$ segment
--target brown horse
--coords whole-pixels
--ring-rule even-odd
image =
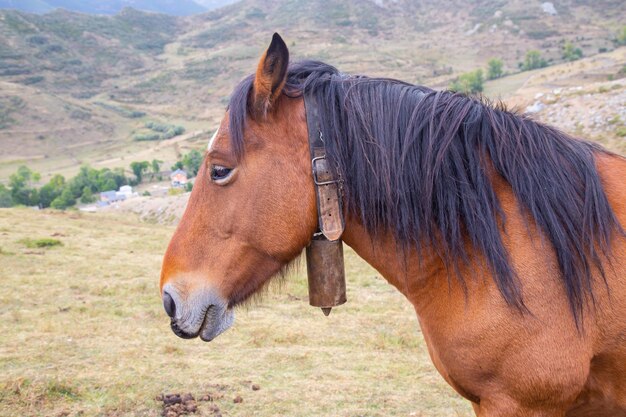
[[[434,364],[448,383],[472,404],[478,416],[626,416],[626,239],[621,225],[626,224],[626,161],[621,157],[512,112],[463,95],[420,87],[394,80],[347,75],[324,63],[308,61],[290,66],[287,47],[277,34],[252,75],[244,80],[233,93],[227,113],[209,145],[186,210],[165,254],[160,284],[165,307],[176,335],[210,341],[233,324],[233,308],[257,291],[301,253],[319,227],[303,94],[316,98],[328,158],[340,179],[346,227],[342,239],[395,286],[414,306]]]

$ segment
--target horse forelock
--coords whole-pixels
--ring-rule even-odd
[[[522,210],[529,214],[552,244],[572,312],[578,324],[585,306],[594,301],[592,279],[594,267],[604,279],[603,260],[609,258],[613,234],[623,232],[609,204],[595,165],[595,152],[607,152],[596,145],[575,139],[555,129],[508,110],[501,103],[494,105],[486,101],[447,91],[437,91],[391,79],[346,76],[330,65],[314,61],[304,61],[290,66],[283,92],[291,97],[309,92],[317,98],[328,157],[335,165],[344,182],[346,211],[358,218],[373,235],[382,231],[391,231],[404,246],[420,248],[429,245],[458,272],[460,265],[470,264],[467,243],[481,252],[501,293],[509,304],[524,309],[520,284],[502,239],[506,219],[493,186],[491,175],[500,175],[510,186]],[[246,120],[251,116],[248,103],[253,86],[253,76],[249,76],[237,86],[229,102],[229,130],[233,148],[238,158],[243,157]]]

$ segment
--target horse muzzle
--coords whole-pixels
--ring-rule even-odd
[[[175,286],[168,283],[163,288],[163,302],[164,308],[171,320],[171,329],[178,336],[185,339],[190,339],[198,337],[204,341],[210,341],[231,327],[234,321],[234,313],[224,298],[215,291],[209,288],[199,289],[186,296],[183,291],[179,291]]]

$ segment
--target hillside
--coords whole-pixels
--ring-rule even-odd
[[[578,137],[597,141],[617,152],[626,155],[626,46],[609,53],[600,54],[580,60],[556,65],[539,70],[526,72],[487,83],[485,93],[490,96],[503,98],[511,107],[515,107],[532,112],[533,117],[546,123],[554,125]]]
[[[25,163],[45,173],[58,172],[69,173],[81,163],[125,166],[138,155],[149,157],[156,148],[160,158],[172,162],[183,147],[200,147],[204,137],[155,148],[154,143],[135,142],[132,135],[149,120],[180,123],[189,131],[210,131],[219,120],[232,88],[241,78],[252,71],[272,32],[278,30],[287,41],[294,59],[313,58],[327,61],[347,72],[387,76],[441,88],[462,72],[485,66],[490,57],[501,57],[509,76],[497,82],[512,94],[530,73],[518,73],[518,66],[528,50],[538,49],[551,66],[562,63],[561,50],[567,40],[580,47],[585,57],[574,72],[585,75],[584,62],[598,55],[613,63],[612,76],[619,80],[623,56],[597,53],[615,50],[614,39],[626,18],[621,1],[575,1],[556,5],[556,14],[546,12],[539,2],[477,0],[470,2],[454,0],[443,6],[436,0],[367,1],[245,0],[207,13],[186,17],[165,16],[128,9],[114,16],[94,16],[65,11],[37,15],[14,11],[0,11],[0,157],[0,179],[6,178],[18,165]]]

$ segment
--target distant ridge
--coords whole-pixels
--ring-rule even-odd
[[[18,5],[39,13],[0,9],[0,183],[24,163],[42,173],[73,175],[80,164],[89,163],[102,167],[129,166],[127,157],[174,162],[181,149],[202,146],[203,139],[186,140],[165,146],[133,140],[149,122],[180,124],[189,130],[209,130],[218,124],[234,86],[256,66],[260,52],[266,48],[270,35],[278,30],[287,41],[295,59],[317,59],[331,63],[347,73],[389,77],[443,89],[462,73],[485,68],[490,58],[501,58],[506,78],[485,83],[486,93],[493,98],[525,88],[517,104],[524,108],[538,99],[554,114],[556,124],[579,136],[588,132],[625,154],[621,106],[625,92],[623,66],[626,47],[616,48],[617,29],[623,27],[623,0],[579,0],[567,3],[553,2],[558,15],[547,14],[539,3],[522,0],[447,0],[243,0],[224,5],[232,0],[194,0],[206,7],[220,8],[185,17],[136,10],[145,0],[122,0],[131,6],[111,15],[101,8],[94,14],[50,8],[61,0],[0,0],[0,8]],[[538,50],[552,70],[520,72],[519,66],[530,50]],[[564,63],[563,48],[569,41],[584,54],[581,62]],[[71,0],[73,4],[118,7],[121,0]],[[553,91],[559,91],[568,107],[552,108]],[[605,105],[595,115],[584,111],[591,101]],[[167,7],[175,0],[154,0]],[[587,129],[580,134],[579,122]],[[541,91],[545,98],[533,98]],[[614,83],[589,86],[596,82]],[[587,97],[584,91],[597,91]]]
[[[221,6],[226,1],[214,0],[204,1],[209,7],[202,5],[193,0],[0,0],[0,9],[14,9],[26,12],[42,14],[60,8],[83,13],[90,14],[112,15],[116,14],[126,7],[131,7],[140,10],[178,16],[185,16],[204,12],[212,8]],[[215,7],[210,7],[213,3]]]

